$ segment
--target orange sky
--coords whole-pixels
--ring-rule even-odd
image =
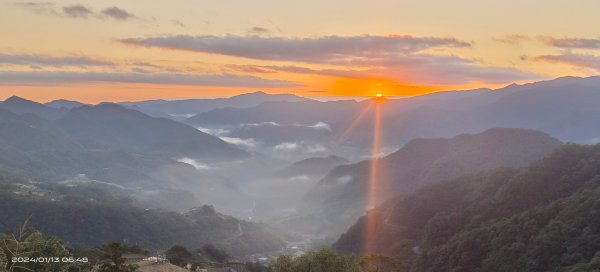
[[[15,94],[41,102],[61,98],[90,102],[203,97],[222,97],[260,90],[270,93],[291,93],[314,97],[345,96],[371,96],[377,93],[399,96],[412,96],[441,90],[504,86],[513,82],[522,83],[568,75],[581,76],[596,75],[600,69],[600,39],[596,29],[598,22],[596,11],[600,9],[599,1],[503,1],[494,3],[470,0],[444,1],[327,1],[310,0],[294,3],[271,0],[253,1],[204,1],[172,0],[168,4],[137,0],[75,1],[58,0],[54,1],[8,1],[0,3],[0,93],[0,100]]]

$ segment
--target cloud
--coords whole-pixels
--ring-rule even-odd
[[[279,151],[288,151],[288,152],[297,150],[299,148],[299,144],[295,142],[284,142],[273,147],[274,150]]]
[[[111,66],[115,64],[109,61],[99,60],[83,56],[54,56],[30,54],[0,54],[0,64],[30,65],[40,65],[56,67],[75,66],[83,67],[84,66]]]
[[[514,34],[510,34],[512,35],[507,35],[501,38],[495,38],[495,40],[507,43],[516,44],[523,42],[529,41],[533,42],[537,42],[553,47],[563,49],[600,49],[600,38],[588,38],[570,37],[558,38],[550,36],[530,36]]]
[[[55,10],[55,4],[51,2],[16,2],[15,5],[24,8],[28,9],[32,11],[37,14],[44,15],[54,15],[56,16],[60,14]]]
[[[499,38],[494,38],[494,40],[505,43],[512,44],[519,44],[525,41],[528,41],[532,39],[529,36],[517,34],[509,34]]]
[[[325,152],[327,151],[327,148],[319,144],[313,144],[315,145],[310,145],[306,148],[306,152],[311,154]]]
[[[253,127],[266,126],[280,126],[280,124],[276,122],[263,122],[259,123],[251,123],[241,125],[243,126],[249,126]]]
[[[261,66],[255,65],[229,66],[224,68],[251,73],[268,73],[272,71],[354,78],[379,78],[414,84],[438,84],[443,85],[477,83],[489,83],[498,84],[517,81],[543,79],[539,75],[509,67],[498,67],[482,64],[477,60],[461,58],[443,51],[453,48],[468,48],[472,44],[455,38],[431,37],[417,37],[406,35],[375,36],[371,35],[349,36],[327,36],[308,38],[262,37],[257,35],[239,36],[235,35],[217,36],[198,36],[179,35],[144,38],[132,38],[120,40],[123,44],[217,54],[263,60],[299,62],[300,63],[333,65],[341,68],[316,69],[295,65],[269,65]],[[519,40],[525,38],[518,35]]]
[[[274,73],[276,72],[272,69],[267,68],[269,67],[263,67],[256,65],[243,65],[231,64],[227,64],[222,67],[224,70],[237,72],[250,73],[265,74]]]
[[[226,142],[231,144],[245,147],[249,148],[253,148],[257,146],[257,142],[254,139],[250,138],[245,139],[233,137],[220,136],[219,138]]]
[[[564,64],[577,67],[591,69],[598,71],[600,71],[600,56],[591,55],[587,54],[576,54],[567,53],[560,55],[544,55],[533,58],[534,60],[539,61],[551,63],[557,63]]]
[[[246,138],[246,139],[234,137],[230,137],[226,136],[232,131],[222,128],[214,128],[196,127],[196,129],[208,134],[218,137],[222,140],[228,143],[239,146],[249,148],[254,148],[258,145],[257,141],[251,138]]]
[[[93,11],[86,7],[82,5],[73,5],[71,6],[66,6],[62,9],[64,13],[65,14],[70,17],[77,18],[86,18],[94,13],[93,12]]]
[[[197,161],[193,159],[186,157],[184,157],[179,159],[176,161],[183,163],[190,165],[191,165],[198,170],[208,170],[212,168],[212,167],[206,164],[200,163]]]
[[[258,27],[256,26],[249,29],[248,32],[252,34],[257,34],[257,35],[269,33],[271,31],[267,28],[263,27]]]
[[[542,77],[534,73],[522,71],[511,67],[499,67],[479,65],[474,61],[454,56],[443,56],[420,54],[419,55],[405,56],[398,57],[381,60],[376,62],[371,60],[357,61],[356,65],[378,65],[378,66],[361,70],[341,68],[342,69],[314,69],[298,66],[264,66],[274,70],[293,73],[331,76],[360,79],[363,78],[384,78],[402,82],[411,81],[409,82],[424,84],[462,84],[474,82],[499,83],[511,82],[523,80],[530,80],[541,79]]]
[[[354,179],[353,176],[348,175],[344,175],[337,178],[336,181],[337,185],[343,185],[348,183]]]
[[[331,131],[331,128],[327,123],[323,122],[318,122],[313,125],[300,125],[298,124],[294,126],[296,126],[310,128],[320,130],[324,130]]]
[[[328,149],[324,146],[320,144],[314,144],[308,143],[301,141],[294,142],[284,142],[272,147],[275,151],[290,152],[297,152],[310,154],[321,153],[326,152]]]
[[[116,7],[111,7],[103,10],[102,9],[102,14],[106,16],[110,17],[114,19],[123,21],[126,20],[131,19],[136,17],[135,15],[123,9]]]
[[[57,5],[51,2],[17,2],[15,5],[28,9],[37,14],[44,15],[50,15],[52,16],[85,19],[93,16],[96,18],[100,19],[108,17],[120,21],[125,21],[130,19],[137,18],[134,14],[115,6],[103,9],[100,13],[96,13],[91,9],[79,4],[74,5],[64,6],[58,9]],[[172,20],[171,22],[182,24],[182,23],[176,20]]]
[[[180,27],[186,27],[186,25],[182,22],[178,20],[174,19],[169,21],[172,23]]]
[[[302,74],[309,74],[322,75],[342,77],[354,78],[365,77],[364,70],[348,69],[342,68],[344,69],[314,69],[300,66],[288,65],[280,66],[274,65],[270,65],[261,67],[266,68],[276,71],[293,73]]]
[[[133,45],[200,52],[266,60],[294,61],[310,63],[324,63],[343,64],[354,59],[383,58],[381,57],[419,52],[428,49],[440,47],[469,47],[469,43],[452,38],[422,37],[417,37],[402,35],[375,36],[371,35],[351,36],[327,36],[311,38],[264,37],[256,35],[240,36],[235,35],[217,36],[199,36],[177,35],[175,36],[164,36],[158,37],[121,39],[122,43]]]
[[[331,131],[331,127],[327,123],[323,122],[318,122],[315,124],[307,127],[318,129],[322,129]]]
[[[211,135],[219,137],[222,136],[226,135],[230,133],[230,130],[221,128],[210,128],[200,127],[196,127],[198,130]],[[193,117],[193,114],[192,115]]]
[[[556,38],[548,36],[542,36],[537,39],[548,45],[559,48],[568,49],[600,49],[600,38],[592,39],[594,38],[568,38],[570,37],[562,38]]]
[[[497,84],[525,80],[539,80],[543,77],[534,73],[523,71],[510,67],[500,67],[481,65],[472,60],[462,58],[453,56],[417,55],[413,56],[386,60],[380,69],[374,69],[368,72],[369,74],[382,75],[390,75],[394,78],[400,79],[407,78],[416,82],[422,82],[432,84],[459,84],[483,82]]]
[[[289,81],[277,80],[272,80],[249,76],[243,76],[228,74],[216,74],[212,75],[204,74],[200,75],[188,74],[151,73],[111,72],[78,72],[56,71],[0,71],[0,85],[51,85],[106,82],[107,83],[134,83],[157,84],[176,85],[199,86],[217,86],[270,88],[297,87],[297,84]]]
[[[288,180],[291,181],[306,181],[310,180],[310,177],[306,175],[300,175],[298,176],[294,176],[289,178]]]

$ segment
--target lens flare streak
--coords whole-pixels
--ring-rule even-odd
[[[374,102],[374,115],[372,151],[369,182],[368,187],[367,209],[373,209],[377,204],[377,198],[379,175],[379,158],[381,150],[381,103]],[[365,253],[372,252],[375,250],[376,223],[376,214],[373,212],[367,212],[366,219],[365,248]]]

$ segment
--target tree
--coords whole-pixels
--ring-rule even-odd
[[[246,266],[249,272],[265,272],[267,271],[267,267],[258,262],[248,262],[247,261]]]
[[[121,243],[114,242],[105,247],[105,258],[108,260],[100,266],[100,272],[132,272],[137,269],[137,265],[133,264],[126,264],[126,260],[123,256],[123,247]]]
[[[329,249],[322,249],[318,251],[310,251],[298,257],[293,257],[289,255],[284,255],[279,257],[269,265],[269,272],[304,272],[308,271],[313,272],[360,272],[360,268],[358,262],[354,257],[347,255],[340,255]]]
[[[18,234],[8,233],[0,235],[0,271],[20,272],[23,271],[56,272],[79,271],[89,264],[77,262],[65,262],[61,259],[73,257],[70,252],[60,240],[54,237],[46,237],[40,232],[27,227],[29,219],[27,219],[19,227]],[[37,260],[34,262],[24,260],[31,259]],[[18,262],[13,262],[13,258],[17,258]],[[20,259],[24,261],[18,261]]]
[[[201,250],[203,254],[207,255],[209,257],[217,262],[221,263],[226,261],[226,260],[230,258],[229,254],[226,252],[218,248],[211,244],[208,244],[203,246]]]
[[[277,259],[269,264],[269,272],[294,272],[294,260],[293,256],[289,255],[279,255]]]
[[[166,256],[170,263],[178,266],[183,267],[192,262],[194,257],[192,253],[188,251],[188,249],[180,245],[175,245],[165,252]]]
[[[405,271],[402,263],[398,260],[392,257],[384,255],[376,254],[370,254],[363,257],[360,262],[360,266],[363,272],[401,272]]]

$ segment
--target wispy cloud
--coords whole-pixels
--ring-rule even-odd
[[[97,12],[90,8],[80,4],[70,5],[60,7],[56,4],[51,2],[17,2],[15,5],[28,9],[40,15],[48,15],[69,18],[83,19],[92,17],[100,19],[109,18],[120,21],[125,21],[130,19],[137,18],[135,14],[121,8],[115,6],[106,8],[99,12]]]
[[[558,38],[547,36],[541,36],[537,38],[548,45],[559,48],[568,49],[600,49],[600,38],[576,38],[572,37]]]
[[[519,44],[523,42],[531,40],[532,39],[528,36],[519,34],[510,34],[502,37],[496,38],[494,38],[494,40],[505,43],[512,44]]]
[[[184,157],[177,160],[179,162],[187,164],[192,166],[198,170],[208,170],[213,168],[211,166],[207,164],[201,163],[193,159],[186,157]]]
[[[559,38],[551,36],[545,36],[541,35],[535,36],[530,36],[518,34],[510,34],[499,38],[494,38],[494,40],[506,43],[513,44],[519,44],[525,42],[532,42],[541,43],[553,47],[563,49],[600,49],[600,38],[592,38],[570,37],[565,37]]]
[[[116,7],[105,8],[101,13],[106,16],[107,16],[116,20],[122,20],[122,21],[134,18],[137,17],[132,13],[131,13],[123,9]]]
[[[243,124],[242,126],[258,127],[263,126],[282,126],[279,123],[270,121],[270,122],[253,123]]]
[[[537,61],[541,61],[551,63],[557,63],[564,64],[581,68],[592,69],[600,72],[600,56],[591,55],[587,54],[578,54],[566,53],[559,55],[546,55],[538,56],[532,59]]]
[[[56,67],[77,66],[81,67],[86,66],[111,66],[115,64],[109,61],[95,59],[83,56],[54,56],[34,54],[0,54],[0,64],[29,65],[39,65]]]
[[[255,148],[257,145],[257,141],[251,138],[242,139],[242,138],[233,137],[221,136],[219,138],[226,142],[231,144],[248,148]]]
[[[174,19],[170,20],[171,23],[180,27],[186,27],[186,25],[182,22],[176,19]]]
[[[72,6],[67,6],[63,7],[63,11],[67,16],[75,18],[86,18],[91,15],[93,15],[93,11],[90,9],[82,5],[70,5]]]
[[[336,69],[315,69],[301,66],[287,65],[280,66],[276,65],[271,65],[267,66],[261,66],[276,71],[303,74],[327,75],[332,76],[343,77],[356,78],[365,76],[365,70],[349,69],[344,68]]]
[[[228,65],[223,65],[222,68],[227,71],[241,72],[246,73],[251,73],[264,74],[275,73],[274,69],[270,69],[269,67],[256,65],[244,65],[230,64],[226,64]]]
[[[50,2],[16,2],[15,5],[21,7],[28,9],[32,11],[37,14],[44,15],[61,15],[55,9],[56,5],[54,3]]]
[[[285,142],[274,146],[273,149],[277,151],[294,151],[299,148],[299,144],[296,142]]]
[[[331,129],[330,125],[324,122],[317,122],[317,123],[313,125],[309,125],[305,127],[316,129],[322,130],[326,130],[331,131]]]
[[[248,31],[248,33],[257,35],[264,34],[271,32],[269,28],[255,26],[255,27],[250,28]]]
[[[364,69],[349,69],[345,68],[333,69],[316,69],[293,65],[279,66],[274,65],[268,66],[258,66],[260,67],[282,72],[331,76],[347,78],[387,78],[401,82],[405,82],[407,79],[418,83],[437,84],[458,84],[474,82],[500,83],[524,80],[541,79],[540,75],[508,67],[498,67],[478,65],[474,61],[453,56],[418,55],[414,55],[387,59],[379,61],[378,66]]]
[[[326,147],[320,144],[315,144],[307,143],[300,141],[294,142],[284,142],[277,145],[273,146],[273,150],[277,151],[286,152],[298,152],[310,154],[320,153],[328,151]]]
[[[295,82],[279,80],[272,80],[249,76],[243,76],[228,74],[203,75],[183,74],[151,73],[88,72],[24,71],[0,71],[0,85],[53,85],[102,82],[109,83],[135,83],[158,84],[177,85],[200,86],[252,87],[272,88],[289,87],[294,87],[298,86]]]

